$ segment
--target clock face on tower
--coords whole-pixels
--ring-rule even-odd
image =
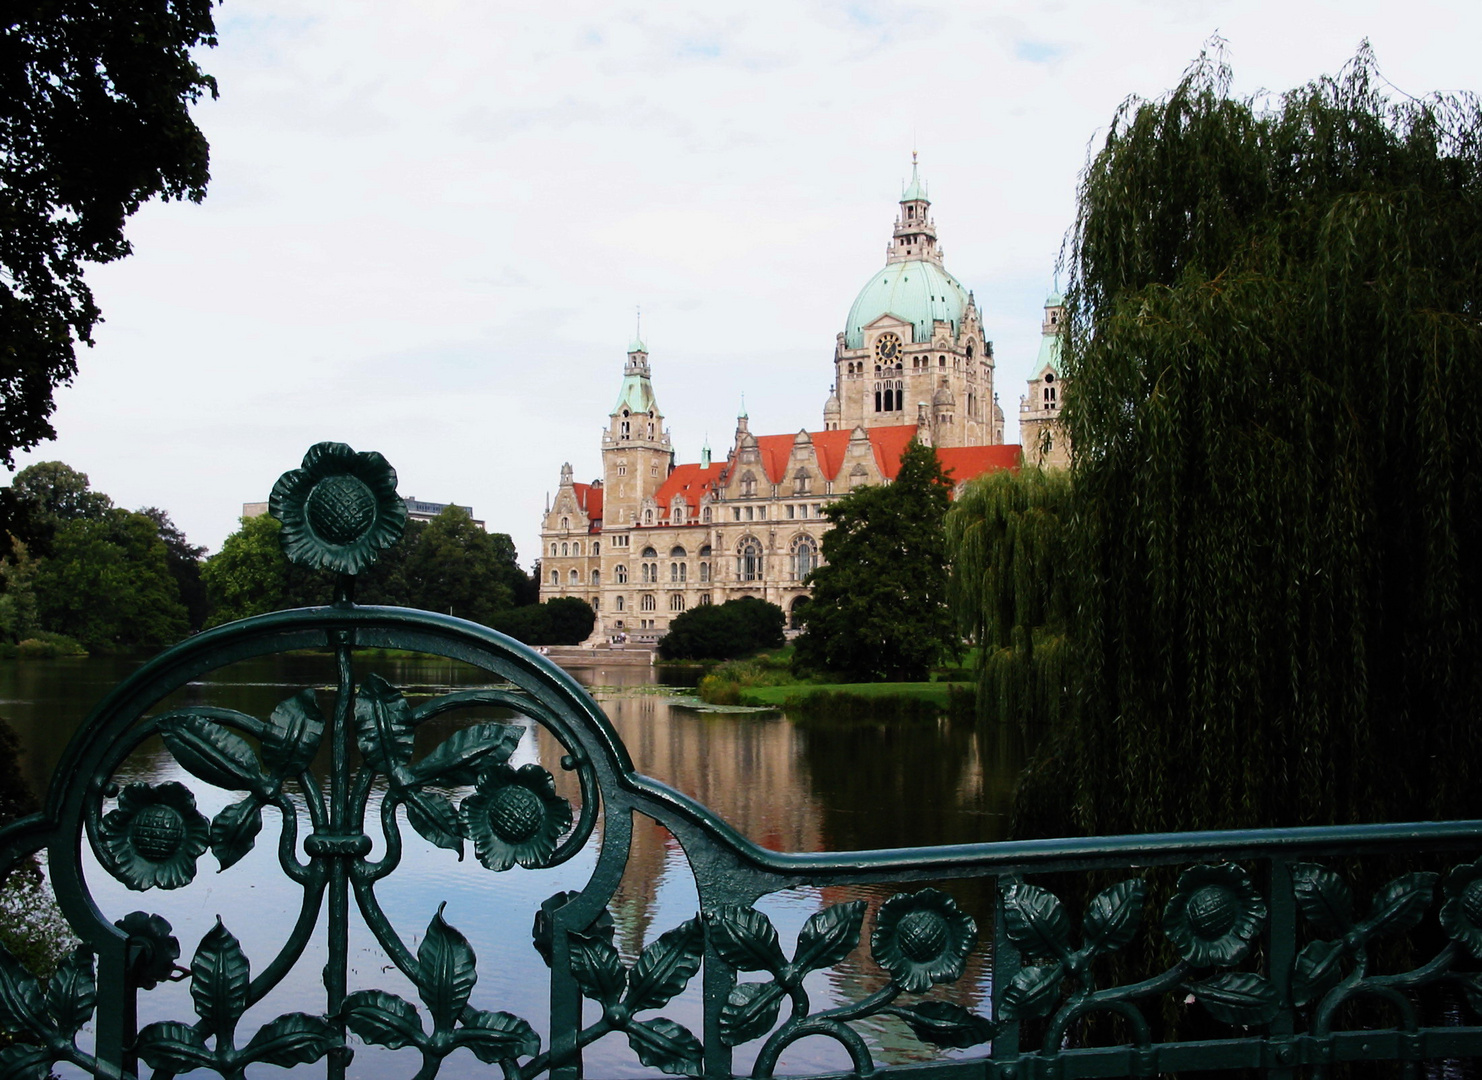
[[[899,358],[901,343],[900,338],[893,333],[886,332],[876,339],[875,346],[875,353],[877,360],[886,363],[893,363]]]

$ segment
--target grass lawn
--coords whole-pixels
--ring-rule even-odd
[[[909,697],[930,701],[945,708],[948,703],[949,687],[970,691],[974,684],[967,682],[885,682],[877,683],[815,684],[801,683],[778,686],[759,686],[745,687],[742,693],[744,703],[781,706],[788,698],[805,697],[820,693],[840,693],[866,697]]]

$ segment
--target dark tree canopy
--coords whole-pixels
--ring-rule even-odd
[[[187,614],[169,566],[169,552],[154,522],[144,515],[113,508],[101,519],[80,518],[63,523],[56,531],[52,553],[38,564],[33,581],[40,624],[46,629],[67,635],[91,649],[121,646],[171,644],[184,636],[188,628]]]
[[[776,605],[756,597],[742,597],[717,605],[705,604],[694,607],[678,615],[672,620],[668,631],[656,646],[660,656],[666,659],[730,659],[749,655],[762,649],[779,648],[785,643],[785,613]]]
[[[193,47],[216,44],[211,0],[167,0],[146,4],[102,0],[11,0],[0,23],[0,464],[13,465],[13,453],[52,437],[53,390],[76,373],[75,343],[89,343],[100,315],[83,275],[84,264],[110,262],[130,253],[123,229],[127,218],[151,197],[202,199],[208,178],[208,144],[189,116],[188,106],[216,86],[189,55]]]
[[[956,651],[957,638],[947,606],[947,562],[943,526],[951,489],[933,449],[914,440],[903,454],[897,478],[889,484],[853,490],[823,511],[833,526],[822,541],[823,564],[809,576],[813,599],[799,614],[806,631],[797,639],[796,661],[802,669],[837,673],[855,681],[920,680],[947,651]]]
[[[1164,99],[1126,102],[1083,178],[1071,248],[1064,419],[1073,447],[1080,692],[1040,795],[1068,788],[1075,803],[1057,825],[1091,832],[1462,816],[1482,813],[1482,651],[1482,118],[1472,97],[1390,100],[1367,47],[1346,70],[1270,101],[1232,96],[1228,69],[1204,57]]]
[[[511,608],[516,588],[523,588],[526,576],[518,567],[514,545],[507,533],[487,533],[457,507],[450,507],[431,522],[408,522],[404,536],[357,580],[356,599],[362,603],[413,607],[448,613],[492,626]],[[281,550],[279,521],[263,515],[243,520],[240,529],[226,539],[220,552],[206,560],[202,573],[211,606],[211,622],[220,623],[275,610],[327,603],[333,597],[335,580],[331,573],[290,564]]]
[[[510,608],[496,615],[490,625],[494,628],[528,645],[574,645],[583,641],[591,634],[596,618],[595,610],[585,601],[576,597],[556,597],[544,603],[536,603]]]

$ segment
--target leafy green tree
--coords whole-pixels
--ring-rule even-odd
[[[34,636],[40,628],[34,582],[37,562],[30,555],[26,545],[18,540],[13,540],[10,555],[0,562],[0,633],[6,641],[17,642]]]
[[[947,563],[943,524],[952,488],[932,448],[913,440],[902,456],[898,475],[891,484],[861,488],[844,496],[823,511],[833,526],[822,540],[823,564],[808,577],[813,599],[799,614],[806,631],[796,640],[796,661],[802,669],[835,672],[854,681],[907,681],[923,679],[946,651],[956,652],[957,640],[947,602]]]
[[[99,0],[11,0],[0,30],[0,289],[0,464],[13,465],[13,453],[52,437],[53,389],[76,374],[75,341],[89,343],[100,315],[84,277],[84,264],[110,262],[130,253],[124,230],[126,219],[151,197],[202,199],[208,178],[208,146],[187,108],[216,85],[192,60],[191,49],[216,43],[210,0],[165,0],[152,4],[110,3]]]
[[[89,648],[173,643],[188,631],[187,615],[168,564],[168,551],[154,522],[142,515],[113,508],[102,520],[81,518],[61,523],[54,537],[52,554],[38,565],[33,580],[40,622],[46,629],[68,635]]]
[[[415,546],[409,552],[403,569],[409,604],[491,625],[496,614],[513,606],[514,586],[523,576],[515,561],[515,548],[507,535],[486,533],[463,509],[450,505],[428,524]]]
[[[113,507],[113,501],[105,494],[91,489],[88,476],[59,461],[49,461],[31,465],[17,473],[6,493],[8,529],[26,543],[34,555],[40,557],[49,553],[55,532],[63,522],[82,519],[102,520]]]
[[[987,721],[1017,724],[1036,737],[1061,718],[1069,693],[1066,634],[1069,599],[1065,537],[1071,492],[1068,472],[1025,467],[1020,470],[994,472],[969,483],[946,517],[947,544],[951,556],[950,601],[962,632],[978,646],[978,715]]]
[[[196,632],[203,627],[209,612],[209,602],[201,575],[201,561],[207,549],[203,546],[190,544],[185,535],[164,510],[150,506],[138,512],[154,522],[167,551],[167,565],[176,582],[182,602],[185,606],[190,629]]]
[[[209,622],[213,625],[282,609],[325,604],[332,600],[334,593],[333,574],[291,564],[283,554],[279,538],[281,524],[269,515],[241,519],[240,528],[225,540],[220,551],[205,561],[201,573],[210,608]],[[376,599],[370,602],[396,602]]]
[[[1473,97],[1390,100],[1367,47],[1345,71],[1270,100],[1233,97],[1227,68],[1205,56],[1164,99],[1126,102],[1083,177],[1071,250],[1063,420],[1073,447],[1075,496],[1069,558],[1076,581],[1078,680],[1074,712],[1047,753],[1055,762],[1025,794],[1046,829],[1098,832],[1477,816],[1482,801],[1482,455],[1482,116]]]
[[[779,606],[755,597],[743,597],[717,605],[701,605],[683,612],[672,620],[668,631],[656,648],[664,659],[730,659],[745,656],[763,649],[781,647],[785,642],[785,614]]]
[[[489,625],[529,646],[579,644],[589,636],[595,623],[596,613],[586,601],[573,597],[558,597],[544,603],[511,608],[497,614]]]

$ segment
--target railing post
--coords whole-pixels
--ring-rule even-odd
[[[1296,950],[1296,933],[1297,911],[1289,861],[1279,856],[1271,859],[1269,865],[1269,919],[1266,932],[1266,950],[1269,976],[1278,996],[1279,1010],[1268,1029],[1269,1038],[1277,1043],[1273,1056],[1276,1066],[1267,1071],[1272,1080],[1291,1080],[1295,1073],[1295,1051],[1291,1041],[1295,1031],[1295,1017],[1290,984]]]
[[[1008,935],[1001,879],[995,877],[994,940],[991,966],[992,988],[991,997],[994,1019],[998,1022],[1004,992],[1021,967],[1021,954]],[[1017,1076],[1017,1070],[1004,1064],[1013,1061],[1019,1057],[1019,1023],[1017,1019],[1001,1026],[991,1043],[991,1056],[996,1067],[998,1080],[1028,1080]]]

